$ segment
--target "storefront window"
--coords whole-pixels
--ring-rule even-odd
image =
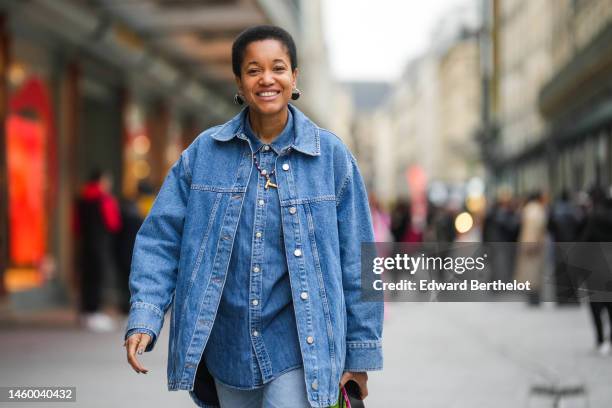
[[[5,276],[6,287],[10,292],[40,286],[44,281],[40,268],[47,252],[47,205],[49,181],[48,176],[50,166],[48,153],[54,130],[53,115],[48,86],[43,78],[29,70],[25,64],[16,61],[10,68],[9,73],[10,90],[7,117],[5,125],[6,134],[9,208],[9,257],[10,267]]]

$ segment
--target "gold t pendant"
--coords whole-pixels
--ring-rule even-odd
[[[265,189],[268,189],[270,187],[276,188],[279,187],[275,184],[271,182],[269,178],[268,177],[265,185]]]

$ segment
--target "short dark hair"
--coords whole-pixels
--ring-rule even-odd
[[[280,27],[268,25],[260,25],[248,28],[240,33],[234,41],[232,47],[232,69],[235,76],[240,77],[241,66],[243,61],[246,48],[252,42],[270,39],[276,40],[283,44],[286,49],[290,59],[292,72],[296,69],[298,64],[296,47],[292,36],[286,31]]]
[[[96,182],[100,181],[104,174],[104,172],[101,168],[97,167],[95,167],[90,171],[88,179],[89,182]]]

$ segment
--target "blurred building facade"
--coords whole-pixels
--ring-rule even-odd
[[[380,144],[383,137],[382,130],[377,125],[376,112],[385,102],[389,94],[389,86],[388,82],[366,81],[359,81],[355,82],[347,82],[343,84],[345,91],[350,98],[352,114],[350,118],[348,144],[357,160],[365,182],[369,192],[375,187],[375,166],[376,146]]]
[[[428,184],[435,183],[448,191],[463,187],[470,178],[483,175],[478,147],[474,136],[480,125],[481,89],[478,2],[470,1],[444,15],[433,32],[430,45],[426,52],[409,63],[400,79],[391,86],[392,90],[386,103],[379,109],[372,124],[376,131],[376,139],[373,167],[375,171],[371,174],[373,191],[385,202],[410,197],[410,185],[424,177]]]
[[[300,78],[297,83],[305,96],[296,104],[324,126],[329,125],[332,99],[327,92],[333,88],[329,76],[321,76],[321,72],[328,72],[326,48],[322,42],[319,1],[243,0],[220,1],[160,0],[96,0],[18,1],[2,0],[0,4],[0,113],[5,123],[0,152],[0,294],[8,295],[18,307],[27,307],[35,297],[40,304],[71,301],[75,294],[73,204],[81,186],[93,169],[98,168],[110,171],[114,180],[114,194],[133,198],[138,183],[145,180],[158,189],[170,166],[201,130],[229,119],[239,108],[231,103],[235,88],[231,65],[231,44],[236,35],[248,26],[269,23],[282,26],[293,34],[300,52]]]
[[[491,67],[491,74],[487,80],[487,110],[491,112],[490,122],[485,123],[486,135],[481,141],[488,147],[484,151],[493,186],[507,185],[520,195],[537,189],[544,190],[554,195],[565,189],[571,192],[586,191],[596,186],[608,189],[612,181],[611,152],[612,101],[608,85],[612,77],[612,3],[608,0],[485,0],[484,4],[485,16],[489,29],[484,42],[489,42],[492,50],[485,64]]]

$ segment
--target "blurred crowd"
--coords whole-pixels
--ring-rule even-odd
[[[471,212],[464,206],[448,203],[439,206],[429,202],[423,223],[416,219],[410,201],[399,200],[387,209],[371,194],[370,201],[375,234],[377,242],[417,243],[422,242],[450,243],[457,242],[508,243],[488,246],[492,252],[489,280],[507,282],[514,280],[521,282],[531,281],[531,289],[527,294],[527,303],[531,306],[540,305],[542,300],[553,301],[560,306],[579,306],[583,300],[590,305],[597,349],[603,354],[610,353],[610,340],[606,340],[604,318],[606,313],[612,329],[612,302],[596,302],[580,296],[576,281],[567,265],[566,255],[556,243],[611,242],[612,238],[612,196],[600,187],[574,193],[562,191],[555,198],[542,191],[536,191],[520,196],[513,195],[510,189],[500,188],[493,200],[480,211]],[[544,279],[553,280],[554,292],[543,299]],[[469,220],[467,228],[463,224],[466,216]]]

